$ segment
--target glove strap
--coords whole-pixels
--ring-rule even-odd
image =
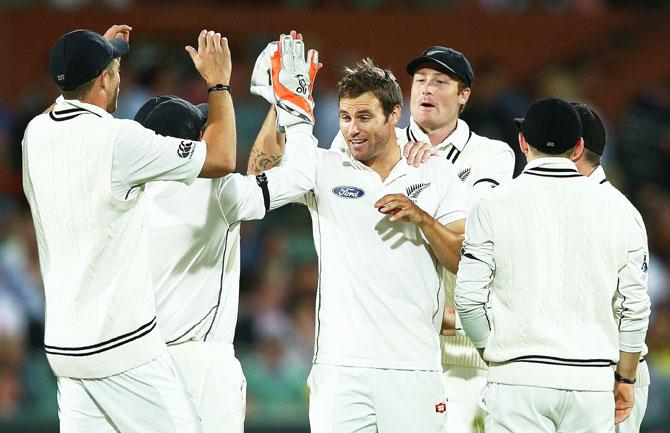
[[[231,92],[231,87],[232,86],[219,83],[209,88],[208,89],[208,94],[215,91],[226,91]]]

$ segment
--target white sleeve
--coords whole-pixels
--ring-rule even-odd
[[[463,243],[462,254],[457,274],[457,279],[454,298],[459,318],[465,332],[477,348],[485,348],[491,328],[486,305],[490,294],[490,287],[495,269],[493,254],[493,239],[489,214],[481,199],[469,215],[466,224],[465,239]]]
[[[304,125],[298,125],[287,128],[286,133],[286,142],[284,155],[281,164],[263,173],[267,178],[266,189],[268,210],[275,209],[289,203],[297,201],[307,192],[313,189],[316,181],[317,159],[317,141],[311,132],[311,127]]]
[[[468,192],[468,188],[457,178],[453,170],[450,170],[447,176],[442,175],[443,179],[438,184],[443,188],[442,195],[435,217],[437,221],[444,225],[460,220],[465,219],[469,210],[471,200]]]
[[[514,153],[510,147],[494,154],[486,160],[485,164],[478,169],[479,177],[472,183],[475,196],[479,197],[485,192],[503,183],[512,179],[515,161]]]
[[[128,120],[120,131],[114,152],[113,161],[113,176],[119,177],[111,182],[119,181],[129,188],[152,181],[177,181],[190,185],[198,176],[204,164],[206,153],[206,143],[202,141],[194,141],[158,135],[151,130],[143,127],[137,122]]]
[[[625,266],[620,270],[617,290],[613,302],[614,313],[618,324],[619,336],[619,347],[621,351],[634,353],[642,351],[649,322],[650,308],[650,300],[647,289],[648,283],[648,262],[649,258],[644,224],[641,219],[631,218],[629,249]]]
[[[262,191],[258,183],[256,176],[247,176],[235,173],[226,176],[220,180],[218,195],[218,200],[221,211],[224,218],[229,225],[242,221],[254,220],[263,218],[265,214],[265,209]]]

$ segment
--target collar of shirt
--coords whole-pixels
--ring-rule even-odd
[[[73,99],[65,99],[61,94],[56,100],[56,106],[54,109],[80,108],[89,111],[98,115],[102,117],[114,117],[105,110],[95,105],[83,102]]]
[[[534,168],[541,167],[553,169],[571,169],[577,172],[576,164],[567,158],[561,157],[541,157],[533,160],[527,163],[526,167],[524,168],[524,172]]]
[[[451,144],[460,151],[463,151],[471,135],[470,129],[466,122],[460,119],[457,119],[457,125],[455,130],[445,138],[442,142],[435,146],[436,150],[446,150]],[[413,118],[410,118],[410,138],[415,141],[430,142],[428,136],[418,125]]]
[[[408,164],[406,159],[401,155],[400,160],[396,163],[387,177],[382,183],[387,183],[407,174],[414,168]],[[348,146],[344,150],[345,158],[343,159],[343,163],[351,166],[357,169],[368,171],[377,175],[379,174],[366,165],[352,156]]]
[[[602,166],[603,165],[599,165],[589,176],[589,178],[601,184],[607,181],[606,175]]]

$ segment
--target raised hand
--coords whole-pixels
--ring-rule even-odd
[[[305,59],[305,49],[303,41],[297,37],[295,31],[288,35],[281,35],[279,42],[274,42],[270,48],[271,74],[274,96],[276,100],[279,126],[285,127],[300,123],[314,124],[312,91],[316,74],[322,65],[318,61],[318,52],[311,49]]]
[[[111,41],[116,38],[122,39],[127,42],[129,42],[129,37],[131,29],[133,28],[129,26],[124,24],[122,25],[113,25],[107,30],[103,36],[106,39]]]
[[[222,37],[220,33],[212,31],[202,30],[198,37],[198,48],[197,50],[191,46],[184,47],[188,52],[193,62],[196,69],[205,81],[209,87],[219,84],[229,85],[232,67],[231,55],[226,37]]]

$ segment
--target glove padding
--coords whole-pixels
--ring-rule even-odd
[[[271,72],[271,54],[276,48],[275,43],[274,42],[267,45],[257,58],[251,76],[250,93],[260,96],[270,103],[275,105],[276,101],[272,85]]]
[[[314,102],[312,96],[312,90],[316,74],[318,70],[318,52],[310,49],[306,60],[303,40],[294,39],[289,35],[281,35],[279,42],[274,42],[274,47],[271,51],[271,73],[274,96],[276,100],[278,125],[284,128],[301,123],[305,123],[313,126],[315,121],[313,114]]]

